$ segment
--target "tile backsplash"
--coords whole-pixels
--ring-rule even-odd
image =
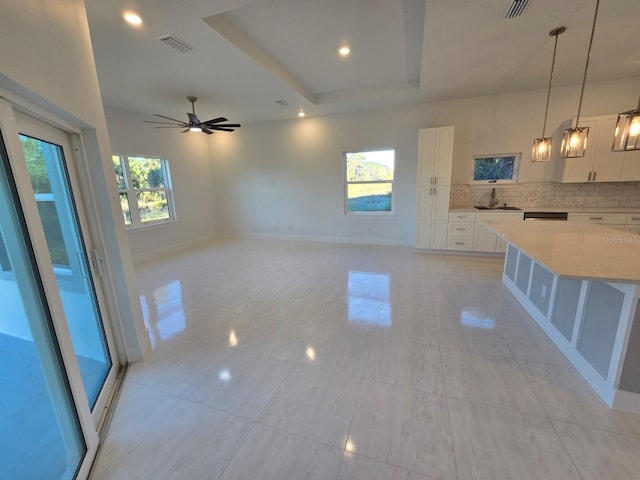
[[[479,205],[489,205],[492,187],[496,189],[496,197],[500,205],[506,204],[522,208],[541,207],[563,207],[567,208],[584,207],[640,207],[640,182],[621,182],[617,183],[596,183],[574,184],[548,183],[526,183],[506,185],[484,186],[461,184],[451,185],[450,208],[467,208]]]

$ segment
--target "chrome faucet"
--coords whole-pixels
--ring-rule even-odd
[[[499,202],[499,201],[496,197],[495,192],[495,188],[493,188],[491,194],[490,203],[489,207],[492,208],[496,206]]]

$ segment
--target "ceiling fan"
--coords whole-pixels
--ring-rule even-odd
[[[183,121],[162,115],[156,114],[152,115],[172,122],[160,121],[143,121],[146,123],[161,124],[154,128],[185,128],[181,133],[192,132],[203,132],[209,135],[213,134],[215,130],[229,132],[233,132],[235,128],[241,127],[241,124],[223,124],[229,120],[223,117],[220,117],[201,122],[196,115],[194,103],[197,101],[197,97],[188,95],[187,100],[191,102],[192,108],[192,113],[187,112],[188,121]]]

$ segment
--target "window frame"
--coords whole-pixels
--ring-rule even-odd
[[[121,210],[126,230],[132,230],[146,228],[164,224],[173,223],[177,221],[170,171],[169,162],[165,157],[145,154],[123,154],[113,153],[112,157],[119,157],[123,173],[123,181],[125,188],[120,188],[120,184],[116,183],[118,191],[118,200],[122,194],[126,194],[129,204],[129,211],[131,219],[131,224],[127,225],[124,211]],[[164,187],[142,188],[135,188],[131,180],[131,175],[129,162],[130,158],[139,159],[159,160],[164,180]],[[140,209],[138,203],[138,194],[142,192],[156,192],[156,191],[165,193],[167,209],[169,217],[165,219],[160,219],[146,222],[142,222],[140,215]]]
[[[510,184],[519,183],[519,177],[522,152],[512,152],[508,153],[486,154],[472,155],[471,174],[469,184],[474,185],[497,184]],[[511,179],[478,180],[474,179],[475,173],[475,162],[477,159],[496,158],[501,158],[503,157],[514,157],[514,161],[513,174]]]
[[[361,149],[347,150],[343,151],[342,159],[343,169],[343,205],[344,215],[348,217],[362,216],[367,217],[391,217],[395,216],[395,207],[394,196],[396,172],[396,147],[381,147],[379,148]],[[393,152],[393,178],[389,180],[351,181],[347,179],[347,155],[357,153],[381,152],[383,151],[389,151]],[[391,207],[389,211],[366,211],[362,210],[354,211],[349,211],[348,206],[348,190],[349,186],[355,184],[391,184]]]

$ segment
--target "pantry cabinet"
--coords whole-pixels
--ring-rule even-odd
[[[417,177],[416,236],[415,241],[416,248],[439,249],[447,249],[447,241],[451,173],[453,154],[453,146],[454,126],[420,129],[419,134]]]

